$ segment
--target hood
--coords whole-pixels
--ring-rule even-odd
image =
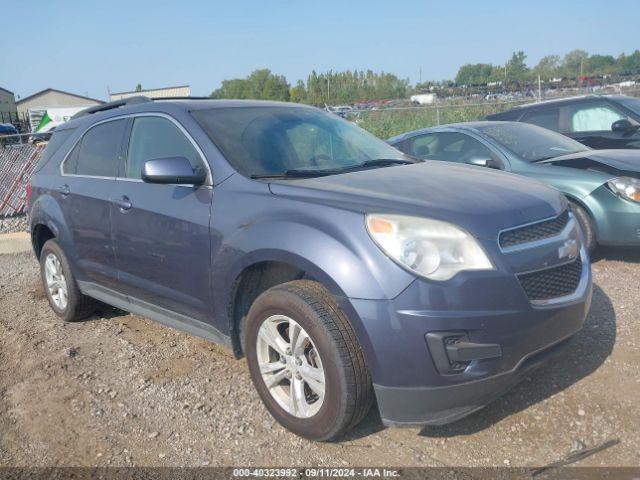
[[[618,149],[614,150],[590,150],[559,156],[539,163],[550,163],[555,165],[588,170],[595,170],[613,175],[630,174],[637,177],[640,172],[640,150],[626,149]]]
[[[476,237],[496,239],[500,230],[552,217],[562,212],[566,207],[566,201],[559,192],[540,183],[526,178],[485,168],[432,161],[422,163],[388,167],[308,179],[274,181],[269,185],[273,194],[299,200],[367,213],[398,213],[442,220],[459,225]]]

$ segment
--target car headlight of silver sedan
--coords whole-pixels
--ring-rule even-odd
[[[367,230],[374,241],[387,255],[400,264],[419,275],[429,279],[443,281],[451,278],[461,271],[478,270],[494,270],[493,265],[476,239],[462,229],[448,222],[411,216],[388,214],[368,214],[366,218]]]
[[[620,177],[608,181],[607,184],[612,191],[619,196],[625,199],[639,203],[640,203],[640,179],[629,177]]]

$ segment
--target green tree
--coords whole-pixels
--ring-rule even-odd
[[[467,64],[460,67],[454,81],[459,85],[465,85],[469,86],[474,85],[483,85],[490,81],[494,72],[494,66],[490,64],[480,63],[476,64]]]
[[[135,92],[141,92],[143,89],[141,84],[139,82],[135,88]]]
[[[505,65],[507,81],[511,82],[518,83],[526,81],[529,70],[525,62],[527,56],[523,51],[513,52],[511,59]]]
[[[561,59],[559,55],[548,55],[543,57],[534,68],[533,71],[536,75],[540,75],[543,80],[548,80],[555,77],[560,75],[559,70],[561,63]]]
[[[224,80],[219,88],[211,93],[210,97],[217,98],[260,99],[271,100],[288,101],[290,97],[289,91],[290,87],[285,77],[280,75],[273,74],[269,69],[260,69],[254,71],[246,79],[238,79]]]
[[[563,75],[569,78],[577,78],[583,71],[585,62],[589,56],[588,52],[583,50],[577,49],[566,54],[564,58],[562,63]]]
[[[305,103],[307,99],[307,93],[305,85],[302,80],[298,80],[295,86],[290,88],[290,101],[297,103]]]
[[[640,50],[636,50],[630,55],[621,54],[618,58],[616,62],[617,71],[620,73],[625,75],[640,74]]]

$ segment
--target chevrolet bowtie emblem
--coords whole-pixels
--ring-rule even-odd
[[[578,257],[579,252],[579,248],[578,243],[575,239],[568,239],[558,250],[559,259],[564,259],[566,258],[572,260]]]

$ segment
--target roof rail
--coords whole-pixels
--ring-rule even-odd
[[[91,107],[81,111],[73,115],[72,119],[79,118],[91,114],[103,111],[105,111],[117,108],[124,106],[150,102],[152,100],[145,96],[133,96],[125,99],[109,102]]]

